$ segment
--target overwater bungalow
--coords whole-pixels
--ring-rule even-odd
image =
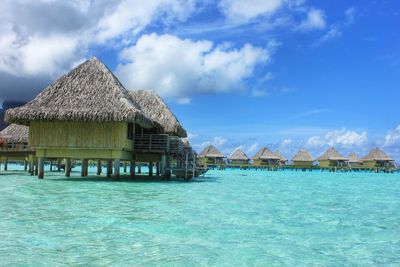
[[[304,169],[310,169],[313,167],[313,163],[314,161],[310,153],[304,149],[301,149],[296,153],[292,159],[292,166],[293,168]]]
[[[253,165],[257,167],[275,167],[279,166],[280,158],[280,157],[274,154],[271,150],[266,147],[263,147],[257,152],[253,158]]]
[[[200,160],[200,163],[206,167],[220,167],[226,165],[224,160],[225,156],[215,147],[212,145],[208,145],[198,156]]]
[[[279,166],[285,166],[287,162],[287,158],[278,150],[277,149],[274,153],[275,155],[279,157]]]
[[[353,169],[360,169],[364,167],[363,162],[357,155],[356,153],[350,153],[348,156],[348,160],[349,166]]]
[[[135,159],[140,162],[148,162],[150,169],[150,173],[154,162],[156,166],[156,173],[165,176],[169,176],[170,162],[175,161],[179,166],[185,159],[185,155],[184,144],[181,138],[187,137],[187,133],[174,114],[163,100],[155,91],[149,90],[138,90],[129,92],[133,102],[137,103],[139,107],[148,118],[158,123],[159,127],[147,128],[137,125],[135,129],[134,144],[134,149]],[[169,173],[164,173],[166,171]]]
[[[21,124],[29,126],[29,137],[30,147],[35,149],[38,160],[38,178],[44,178],[44,162],[46,158],[65,158],[65,165],[66,176],[70,176],[71,159],[82,159],[83,167],[86,171],[83,176],[87,176],[87,165],[89,159],[102,160],[107,160],[107,176],[111,177],[114,162],[114,177],[120,177],[120,160],[131,161],[133,167],[135,162],[134,144],[135,129],[139,128],[148,129],[160,127],[158,123],[146,116],[124,87],[107,67],[96,58],[91,58],[78,66],[46,88],[31,101],[24,106],[7,110],[5,120],[9,122]]]
[[[330,147],[326,152],[316,159],[319,163],[320,168],[341,168],[348,167],[348,158],[345,157],[340,154],[334,147]]]
[[[363,158],[362,159],[364,168],[369,169],[386,169],[395,168],[395,161],[391,158],[384,152],[378,148],[377,147],[373,149]]]
[[[249,163],[250,160],[248,156],[240,149],[236,149],[232,155],[229,158],[230,165],[233,167],[247,167]]]
[[[4,161],[4,170],[7,170],[8,166],[8,161],[23,161],[25,164],[25,169],[27,166],[27,161],[29,156],[33,154],[33,151],[30,151],[28,147],[29,127],[22,125],[12,124],[3,129],[0,133],[0,162]]]

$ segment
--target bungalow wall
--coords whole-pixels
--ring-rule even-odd
[[[265,159],[256,159],[253,161],[253,165],[256,166],[279,166],[279,160]]]
[[[379,161],[372,160],[368,161],[363,161],[363,164],[364,168],[378,168],[393,167],[394,165],[395,164],[391,161]]]
[[[346,167],[347,165],[346,161],[330,160],[319,160],[319,166],[322,168],[340,167]]]
[[[296,168],[312,168],[313,166],[313,162],[311,161],[293,161],[292,164],[293,167]]]
[[[249,164],[249,160],[244,160],[232,159],[234,160],[230,160],[230,164],[235,165],[245,165]]]
[[[112,158],[131,159],[132,149],[133,151],[134,124],[129,124],[125,122],[64,122],[34,121],[30,123],[29,133],[30,147],[34,148],[37,152],[37,156],[48,157],[62,157],[85,158],[103,158],[107,159]]]

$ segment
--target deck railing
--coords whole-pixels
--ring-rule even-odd
[[[28,144],[26,143],[21,143],[7,142],[6,140],[2,139],[0,143],[0,151],[27,151],[28,149]]]
[[[179,137],[174,136],[170,136],[166,134],[147,134],[143,135],[135,135],[134,144],[134,151],[146,152],[163,153],[167,153],[175,155],[181,155],[184,153],[185,147],[182,141]]]

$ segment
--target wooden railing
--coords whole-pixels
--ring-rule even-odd
[[[28,144],[26,143],[20,143],[8,142],[3,139],[2,138],[2,142],[0,144],[0,151],[27,151],[28,149]]]

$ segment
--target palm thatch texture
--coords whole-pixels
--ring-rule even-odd
[[[212,145],[208,145],[199,155],[199,157],[214,158],[224,158],[224,156],[217,148]]]
[[[279,160],[280,158],[280,157],[274,154],[271,150],[266,147],[263,147],[257,152],[253,158],[253,160]]]
[[[275,155],[279,157],[280,161],[285,162],[287,161],[287,158],[278,150],[277,149],[274,153]]]
[[[12,143],[27,143],[28,141],[29,132],[29,128],[30,127],[22,125],[12,124],[10,125],[0,132],[0,139],[4,140],[5,142]]]
[[[229,159],[231,160],[235,160],[248,161],[249,159],[249,158],[241,149],[237,149],[237,151],[236,149],[232,155],[231,155]]]
[[[128,92],[108,68],[96,58],[91,58],[75,68],[49,86],[34,99],[23,106],[7,110],[5,118],[6,121],[29,125],[30,121],[72,121],[121,122],[136,123],[145,128],[150,128],[156,125],[151,119],[145,116],[137,103],[133,101]]]
[[[361,159],[364,161],[394,161],[393,159],[388,156],[388,155],[378,148],[377,147],[373,149],[363,158]]]
[[[179,136],[180,137],[187,137],[186,131],[181,125],[176,117],[166,104],[156,92],[151,90],[139,90],[135,91],[130,91],[129,93],[132,98],[133,102],[137,103],[146,116],[151,119],[157,122],[162,128],[165,133]]]
[[[356,153],[351,153],[348,155],[349,163],[360,163],[363,161],[361,160],[360,160]]]
[[[296,153],[292,159],[292,161],[307,162],[313,162],[313,159],[309,152],[304,149],[301,149]]]
[[[340,161],[347,161],[348,159],[340,154],[334,147],[330,147],[329,149],[318,158],[316,159],[319,161],[325,160]]]

